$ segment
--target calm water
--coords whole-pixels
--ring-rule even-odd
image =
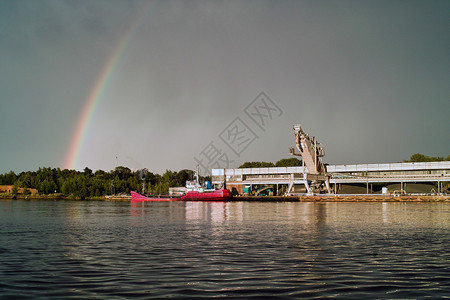
[[[98,299],[133,298],[199,298],[203,297],[262,298],[268,297],[289,298],[325,298],[332,297],[346,299],[383,298],[441,298],[450,296],[450,203],[202,203],[198,202],[146,203],[79,201],[2,201],[0,203],[0,298],[87,298]]]

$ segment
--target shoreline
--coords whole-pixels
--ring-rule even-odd
[[[217,201],[220,202],[450,202],[450,195],[405,195],[401,196],[383,195],[338,195],[322,195],[308,196],[304,195],[300,196],[244,196],[234,197],[228,201]],[[0,200],[61,200],[84,201],[126,201],[131,202],[131,197],[117,196],[119,197],[109,196],[89,197],[82,199],[78,197],[59,195],[29,195],[27,196],[19,195],[15,197],[11,195],[0,195]]]
[[[272,202],[450,202],[450,195],[406,195],[402,196],[382,195],[341,195],[337,194],[337,195],[294,196],[270,196],[261,197],[255,196],[248,196],[236,197],[231,201],[254,201],[265,202],[263,201]]]
[[[15,196],[9,195],[0,195],[0,200],[62,200],[85,201],[131,201],[131,196],[127,198],[121,197],[108,197],[104,196],[92,197],[87,197],[83,199],[79,197],[72,196],[52,195],[27,195],[29,196],[19,195]]]

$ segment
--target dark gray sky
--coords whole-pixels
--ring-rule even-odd
[[[195,168],[195,157],[224,168],[224,154],[231,162],[228,167],[237,167],[244,161],[274,161],[289,157],[288,148],[294,146],[293,124],[300,123],[306,132],[317,137],[326,148],[325,162],[336,164],[399,162],[418,152],[433,156],[450,155],[450,124],[448,112],[450,95],[450,1],[141,1],[64,1],[0,1],[0,172],[32,170],[46,166],[64,168],[76,126],[86,102],[105,65],[126,34],[126,43],[99,100],[75,167],[110,170],[118,164],[136,169],[145,167],[154,172]],[[244,112],[247,105],[251,109],[261,100],[251,103],[263,91],[279,109],[266,117],[264,126],[260,127]],[[224,141],[237,122],[253,134],[242,139],[237,154]]]

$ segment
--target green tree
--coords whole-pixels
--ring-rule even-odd
[[[17,180],[17,175],[12,171],[9,172],[5,174],[0,175],[0,184],[3,185],[13,185]]]
[[[275,165],[271,162],[246,162],[240,166],[238,167],[241,168],[255,168],[270,167],[274,167]]]
[[[71,191],[70,184],[69,180],[64,180],[63,178],[62,182],[63,181],[61,189],[61,193],[62,192],[64,196],[66,196],[70,195]]]
[[[108,177],[107,174],[109,173],[107,173],[103,170],[99,170],[95,171],[95,174],[94,174],[96,178],[103,178]]]
[[[146,183],[148,183],[152,185],[155,185],[157,181],[157,177],[154,173],[150,172],[149,172],[145,174],[145,179]],[[158,173],[157,175],[159,176]]]
[[[88,177],[92,177],[93,175],[93,173],[91,169],[87,167],[85,167],[84,170],[84,174]]]
[[[49,189],[50,189],[49,185],[49,181],[46,179],[40,184],[38,189],[41,194],[49,194]]]
[[[169,184],[166,182],[160,182],[156,184],[154,188],[155,192],[155,194],[160,195],[167,195],[168,193]]]
[[[49,182],[49,192],[47,193],[53,193],[58,191],[58,188],[55,182],[53,180]]]
[[[121,166],[117,166],[119,167],[116,167],[113,173],[114,173],[114,175],[119,177],[119,179],[128,179],[131,175],[132,177],[132,170],[127,167]]]
[[[22,190],[23,195],[29,195],[30,193],[29,189],[25,186],[23,189],[23,192]]]
[[[294,157],[287,159],[282,159],[276,162],[275,165],[277,167],[289,167],[298,166],[302,166],[302,161]]]
[[[177,175],[175,176],[176,180],[176,186],[184,186],[186,185],[186,181],[191,180],[192,177],[193,179],[193,171],[191,170],[184,169],[175,174]]]
[[[32,187],[33,185],[33,180],[31,172],[23,172],[19,175],[19,179],[21,182],[23,187]]]
[[[100,195],[104,194],[105,189],[104,187],[107,182],[107,181],[101,179],[96,176],[92,178],[90,182],[91,182],[90,191],[90,195],[100,196]]]
[[[405,160],[405,162],[429,162],[440,161],[444,161],[444,158],[442,157],[433,157],[425,155],[420,153],[416,153],[411,156],[409,160]],[[445,159],[446,160],[450,160],[450,155]]]
[[[80,174],[76,177],[75,182],[75,189],[72,193],[76,196],[82,199],[85,199],[88,195],[88,190],[87,179],[82,175]]]
[[[173,171],[169,170],[165,170],[167,171],[162,175],[162,182],[168,186],[168,187],[172,187],[176,185],[176,175]]]
[[[18,184],[16,181],[13,185],[12,190],[12,192],[11,190],[13,196],[16,196],[18,193]]]

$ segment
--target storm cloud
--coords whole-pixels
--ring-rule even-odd
[[[127,42],[105,86],[82,147],[76,168],[112,169],[118,164],[134,169],[147,168],[153,172],[194,168],[198,158],[210,142],[231,160],[229,167],[237,167],[245,161],[274,161],[289,157],[288,148],[294,146],[292,125],[300,122],[306,132],[317,137],[326,148],[325,162],[332,164],[399,162],[418,152],[433,156],[450,155],[448,106],[449,100],[450,2],[446,1],[82,1],[38,1],[1,1],[0,6],[0,133],[1,139],[0,172],[32,170],[45,166],[63,167],[82,110],[103,68],[122,39],[127,35]],[[238,116],[258,137],[237,155],[219,136]],[[282,111],[261,128],[245,114],[245,109],[263,91]]]

